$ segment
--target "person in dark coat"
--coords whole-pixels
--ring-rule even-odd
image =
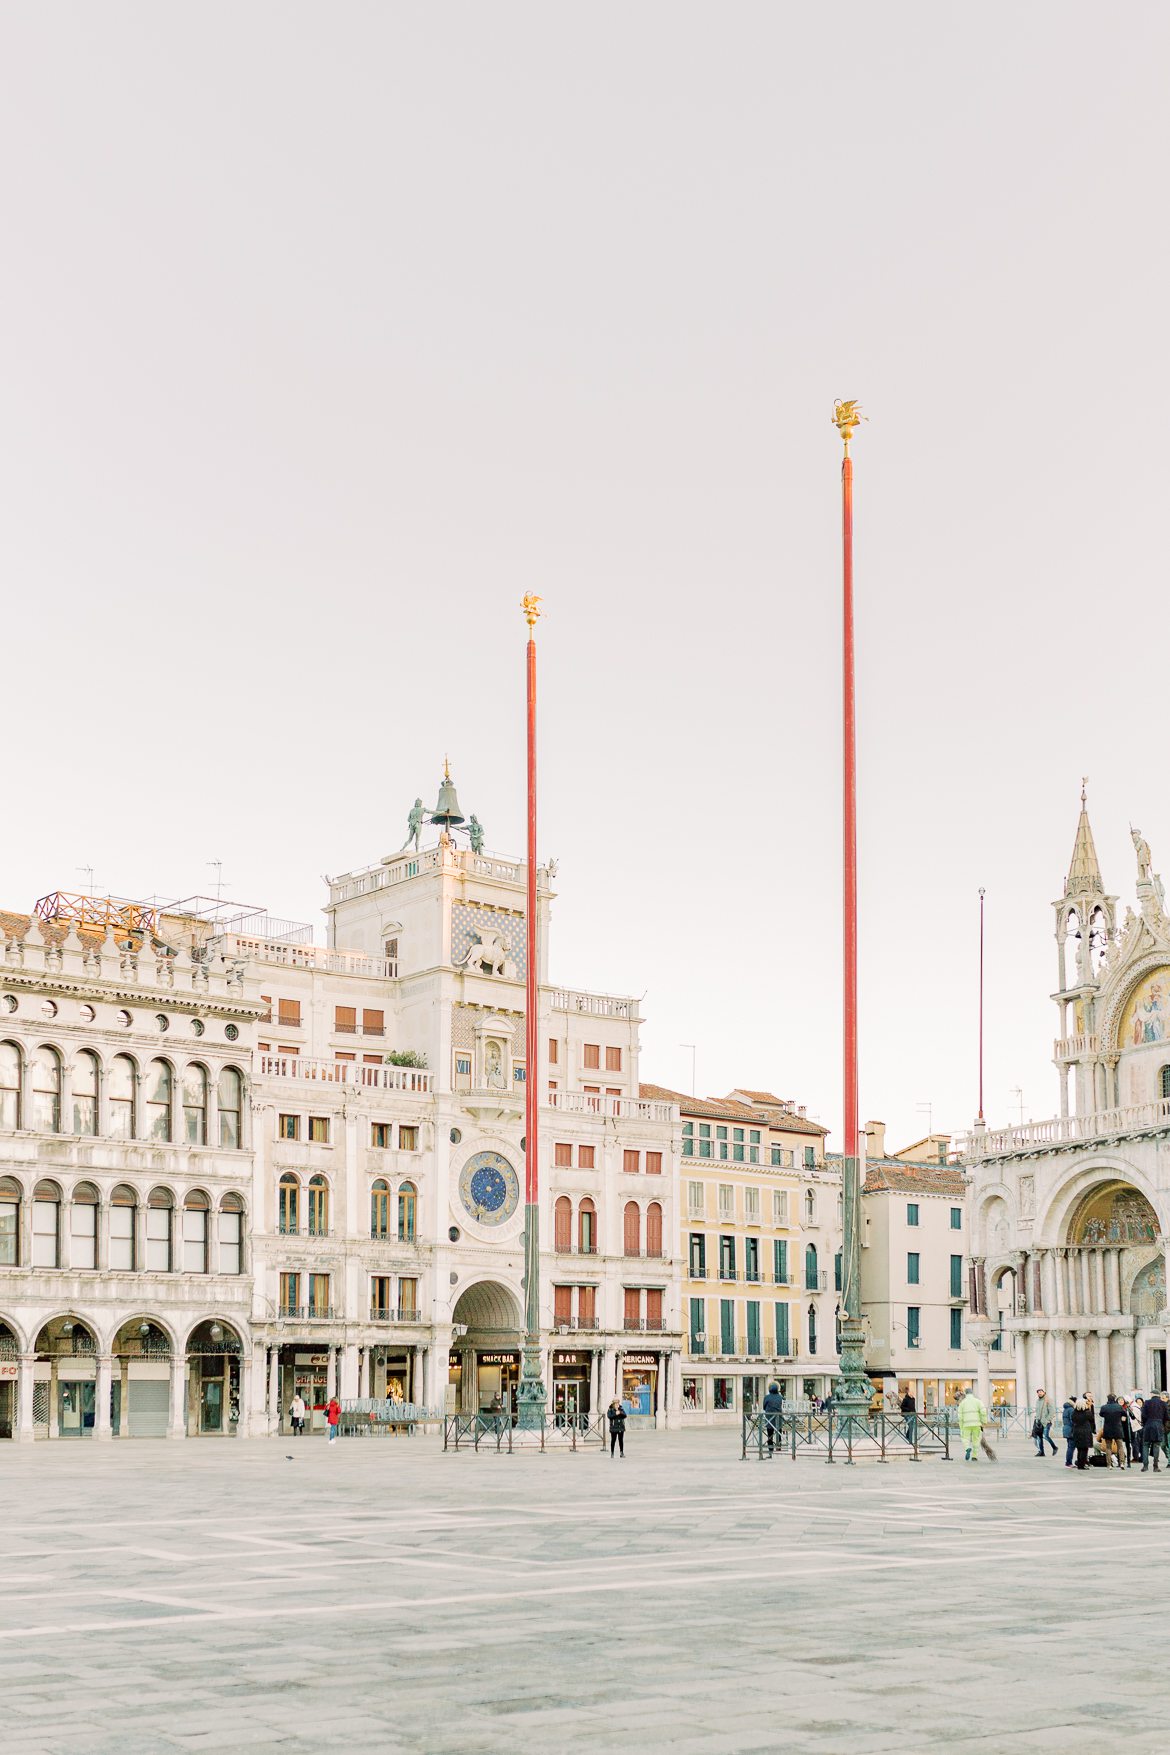
[[[1154,1458],[1154,1471],[1159,1472],[1161,1455],[1165,1429],[1165,1406],[1158,1391],[1153,1391],[1142,1403],[1142,1472],[1147,1472],[1151,1453]]]
[[[624,1436],[627,1417],[625,1409],[620,1400],[615,1397],[611,1402],[607,1411],[611,1442],[611,1460],[616,1450],[624,1461]]]
[[[782,1430],[781,1423],[783,1411],[783,1396],[778,1383],[772,1383],[763,1399],[762,1408],[764,1415],[768,1453],[772,1456],[776,1441]]]
[[[907,1438],[911,1443],[915,1442],[917,1419],[916,1399],[909,1389],[900,1401],[900,1412],[905,1418],[905,1425]]]
[[[1087,1466],[1088,1451],[1093,1440],[1094,1428],[1094,1414],[1092,1409],[1082,1397],[1075,1403],[1071,1417],[1072,1441],[1076,1455],[1076,1468],[1083,1471]]]
[[[1115,1459],[1118,1469],[1130,1466],[1127,1424],[1125,1411],[1114,1393],[1110,1392],[1101,1410],[1101,1429],[1102,1439],[1107,1458]]]
[[[1065,1467],[1072,1467],[1074,1459],[1074,1447],[1072,1421],[1074,1409],[1074,1402],[1070,1399],[1066,1399],[1062,1408],[1062,1435],[1066,1442],[1066,1452]]]

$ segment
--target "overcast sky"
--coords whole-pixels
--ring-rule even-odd
[[[495,851],[523,849],[523,591],[541,591],[542,854],[560,858],[552,969],[566,983],[645,996],[644,1077],[689,1088],[694,1042],[700,1093],[766,1085],[840,1130],[839,440],[828,422],[834,397],[858,396],[872,419],[856,439],[864,1115],[886,1118],[896,1146],[935,1126],[965,1128],[976,1110],[977,887],[988,887],[987,1115],[996,1122],[1056,1108],[1053,913],[1072,847],[1082,772],[1107,884],[1133,894],[1132,820],[1170,878],[1164,722],[1143,668],[1165,645],[1167,7],[1163,4],[805,4],[114,4],[10,5],[0,21],[2,693],[7,785],[0,903],[23,908],[58,886],[143,895],[207,890],[222,859],[225,893],[321,926],[321,879],[398,849],[415,792],[434,802],[445,752]]]

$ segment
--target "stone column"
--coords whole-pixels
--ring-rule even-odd
[[[1045,1314],[1051,1315],[1055,1313],[1058,1301],[1056,1264],[1055,1253],[1050,1249],[1045,1249],[1041,1256],[1042,1305]]]
[[[977,1355],[977,1392],[984,1405],[990,1408],[991,1396],[991,1380],[989,1350],[990,1342],[978,1340],[975,1344]]]
[[[1052,1384],[1050,1392],[1055,1405],[1059,1411],[1068,1393],[1068,1339],[1067,1330],[1057,1329],[1051,1333],[1052,1349]]]
[[[102,1354],[98,1358],[96,1364],[95,1399],[95,1437],[100,1440],[108,1440],[112,1438],[111,1404],[112,1360],[110,1356]]]
[[[1074,1334],[1074,1368],[1075,1380],[1073,1392],[1074,1399],[1079,1398],[1087,1387],[1087,1353],[1086,1344],[1091,1331],[1079,1327]]]
[[[172,1356],[171,1366],[170,1413],[168,1437],[172,1439],[185,1439],[187,1435],[187,1393],[186,1360],[180,1352]]]
[[[338,1350],[333,1344],[329,1344],[327,1350],[327,1371],[326,1394],[327,1400],[332,1400],[337,1393],[337,1354]]]
[[[1104,1251],[1098,1247],[1090,1251],[1091,1273],[1091,1281],[1093,1288],[1093,1314],[1104,1314],[1108,1307],[1106,1291],[1105,1276]]]
[[[35,1357],[32,1353],[20,1356],[17,1397],[18,1401],[16,1435],[18,1440],[31,1442],[34,1437],[33,1403],[34,1399],[34,1371]]]
[[[280,1348],[274,1344],[268,1351],[267,1429],[271,1436],[279,1432],[279,1370]]]
[[[119,1436],[124,1439],[130,1437],[129,1420],[129,1356],[123,1353],[119,1358],[120,1388],[119,1417]]]
[[[604,1411],[615,1394],[616,1353],[607,1343],[604,1347],[601,1357],[601,1379],[598,1404],[599,1411]]]
[[[425,1366],[426,1348],[420,1344],[416,1344],[413,1349],[412,1381],[411,1386],[413,1398],[416,1404],[425,1405],[424,1385],[425,1379]]]
[[[1108,1293],[1107,1305],[1110,1313],[1120,1315],[1122,1311],[1121,1278],[1121,1249],[1112,1247],[1107,1253],[1109,1271],[1107,1287]]]
[[[359,1392],[358,1350],[356,1343],[348,1343],[340,1350],[340,1386],[339,1395],[345,1399],[355,1399]]]
[[[242,1354],[240,1372],[239,1418],[236,1424],[235,1432],[237,1437],[248,1437],[253,1429],[253,1401],[254,1385],[263,1381],[263,1374],[254,1372],[254,1361],[252,1349],[246,1349]]]
[[[1079,1251],[1080,1281],[1079,1285],[1080,1309],[1083,1314],[1088,1315],[1094,1312],[1094,1299],[1090,1255],[1090,1251],[1083,1246]]]
[[[1110,1331],[1106,1329],[1097,1329],[1097,1345],[1098,1355],[1097,1366],[1099,1382],[1098,1383],[1097,1403],[1098,1409],[1113,1387],[1111,1380],[1110,1345]]]

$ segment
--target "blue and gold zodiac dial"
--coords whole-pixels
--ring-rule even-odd
[[[518,1176],[510,1161],[494,1150],[483,1150],[473,1155],[464,1166],[459,1179],[460,1199],[468,1215],[483,1226],[499,1226],[512,1217],[518,1207],[520,1192]]]

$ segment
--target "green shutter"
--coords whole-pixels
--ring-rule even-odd
[[[790,1350],[789,1337],[789,1307],[787,1303],[775,1303],[776,1342],[776,1354],[782,1356],[788,1354]]]
[[[788,1245],[786,1239],[774,1239],[774,1280],[779,1284],[787,1284],[788,1278],[788,1270],[787,1253]]]
[[[747,1350],[749,1354],[757,1354],[761,1353],[760,1326],[760,1303],[756,1300],[749,1300],[746,1307],[747,1321]]]
[[[721,1351],[726,1354],[731,1354],[735,1352],[734,1337],[734,1300],[722,1299],[720,1303],[721,1338]]]

